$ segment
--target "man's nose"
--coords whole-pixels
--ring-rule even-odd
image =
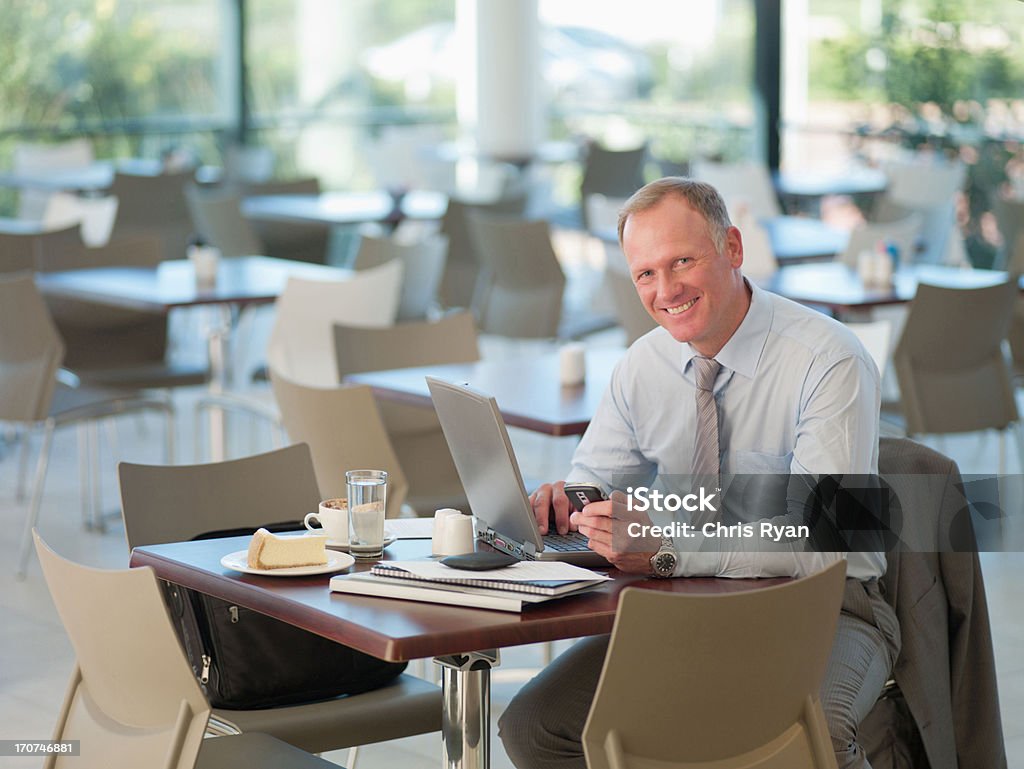
[[[676,276],[670,272],[659,275],[657,288],[658,292],[658,298],[663,302],[667,302],[678,297],[682,287],[682,281]]]

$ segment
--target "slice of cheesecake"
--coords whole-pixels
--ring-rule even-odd
[[[272,569],[322,565],[327,563],[326,545],[327,539],[326,535],[278,536],[261,527],[254,534],[248,549],[247,561],[250,568],[267,570]]]

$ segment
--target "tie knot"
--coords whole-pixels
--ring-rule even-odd
[[[713,391],[715,380],[720,369],[720,363],[714,359],[701,356],[694,356],[693,361],[695,368],[695,378],[697,389],[708,391]]]

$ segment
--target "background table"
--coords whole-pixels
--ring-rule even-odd
[[[257,220],[320,224],[326,226],[371,223],[396,224],[403,219],[424,220],[436,220],[441,218],[447,209],[448,199],[443,193],[424,190],[414,190],[405,194],[396,205],[396,199],[387,192],[378,190],[370,192],[329,192],[318,195],[273,195],[248,197],[242,200],[241,210],[245,217]]]
[[[229,384],[228,348],[237,324],[239,312],[245,306],[273,302],[282,293],[290,275],[312,280],[343,280],[353,274],[348,270],[289,260],[258,256],[221,258],[215,285],[197,286],[193,264],[184,260],[164,262],[156,267],[110,267],[37,274],[36,281],[41,291],[48,295],[98,303],[111,306],[166,314],[175,308],[211,305],[221,308],[220,323],[210,326],[208,337],[211,392],[221,392]],[[224,426],[222,412],[210,408],[211,454],[215,461],[224,457]]]
[[[495,398],[507,425],[554,436],[583,435],[609,383],[614,366],[625,352],[622,348],[589,349],[586,354],[586,379],[583,385],[564,387],[559,382],[560,367],[558,351],[532,357],[482,361],[466,364],[451,364],[355,374],[347,376],[344,381],[369,385],[375,396],[384,400],[429,408],[434,408],[424,377],[432,376],[451,382],[466,384]]]
[[[162,579],[253,609],[385,660],[400,662],[434,655],[443,668],[445,769],[489,766],[489,669],[499,663],[497,650],[501,647],[607,633],[612,629],[620,591],[631,585],[672,592],[720,594],[771,586],[782,580],[675,579],[657,580],[611,571],[614,579],[597,591],[530,606],[521,614],[334,593],[328,590],[329,575],[305,577],[270,577],[247,575],[227,570],[219,564],[222,555],[247,548],[248,536],[135,548],[131,557],[131,566],[151,566]],[[386,551],[384,560],[400,560],[427,555],[431,546],[427,540],[399,540]],[[460,741],[466,734],[478,735],[479,741],[471,747]],[[359,572],[369,565],[351,567]]]
[[[994,285],[1008,280],[1008,273],[1000,271],[958,268],[935,265],[917,265],[901,268],[894,276],[893,285],[885,287],[866,286],[855,271],[843,263],[832,262],[820,264],[806,264],[783,267],[772,276],[757,282],[761,287],[795,301],[827,308],[834,316],[880,306],[907,303],[913,299],[919,282],[954,288],[976,288]]]

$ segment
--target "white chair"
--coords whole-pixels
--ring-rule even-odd
[[[89,247],[101,247],[107,245],[111,236],[118,209],[118,198],[112,195],[97,197],[84,197],[64,192],[58,192],[50,196],[46,204],[42,220],[46,229],[58,229],[79,224],[82,242]]]
[[[877,206],[882,211],[894,205],[919,213],[922,217],[921,232],[924,249],[916,261],[938,264],[955,262],[963,251],[962,238],[956,224],[955,203],[957,194],[964,186],[967,168],[962,164],[918,159],[909,162],[891,161],[883,167],[889,181],[889,187]]]
[[[555,338],[558,334],[566,280],[551,243],[550,225],[545,221],[515,220],[477,214],[470,217],[470,229],[474,246],[484,268],[474,298],[474,310],[481,332],[516,338]]]
[[[744,161],[732,163],[718,163],[705,160],[695,160],[692,164],[692,177],[715,187],[725,202],[731,218],[735,221],[739,212],[745,207],[756,219],[779,217],[782,212],[768,169],[764,164],[753,161]]]
[[[134,392],[90,387],[70,387],[59,382],[58,372],[65,348],[31,274],[21,273],[8,278],[0,278],[0,421],[42,431],[42,443],[39,452],[30,504],[26,514],[17,561],[17,577],[24,578],[31,549],[31,532],[38,521],[54,433],[59,426],[78,425],[84,429],[101,419],[130,412],[156,411],[167,417],[165,461],[170,461],[173,454],[173,411],[163,399],[140,396]],[[83,504],[92,500],[99,481],[95,477],[97,461],[91,461],[90,453],[80,449]],[[29,434],[24,439],[22,467],[26,466]]]
[[[891,356],[892,332],[892,324],[887,320],[879,320],[875,321],[847,323],[847,327],[853,332],[869,354],[879,370],[880,374],[884,374]]]
[[[384,327],[393,325],[397,313],[403,270],[401,261],[393,261],[378,267],[360,272],[347,281],[314,281],[291,277],[277,302],[275,317],[267,347],[266,360],[269,366],[292,381],[310,387],[333,387],[339,384],[333,327],[337,323],[355,326]],[[210,409],[220,409],[254,417],[273,426],[276,438],[283,435],[280,413],[270,391],[249,389],[206,394],[196,402],[195,422],[196,436],[195,451],[198,458],[202,453],[202,415]]]
[[[899,252],[901,264],[912,264],[915,260],[918,240],[925,219],[919,212],[907,212],[893,221],[881,221],[865,222],[852,229],[846,250],[837,258],[849,267],[856,268],[861,253],[865,251],[874,252],[879,243],[894,244]]]
[[[377,237],[362,234],[355,259],[355,269],[360,271],[397,260],[403,264],[404,274],[397,313],[397,321],[425,320],[429,311],[437,305],[438,292],[444,271],[448,247],[447,235],[435,234],[413,243],[402,243],[393,237]]]
[[[819,694],[831,650],[843,597],[846,563],[842,560],[813,575],[772,587],[715,595],[696,595],[630,588],[622,592],[605,662],[582,737],[587,769],[835,769],[836,763]]]
[[[158,766],[170,769],[225,769],[236,766],[264,769],[287,766],[296,769],[329,769],[337,766],[267,735],[252,733],[204,739],[211,709],[182,652],[166,610],[153,569],[101,570],[78,565],[57,555],[33,532],[38,556],[55,605],[77,658],[54,732],[54,739],[80,741],[80,756],[48,755],[45,767],[77,767],[81,769],[133,769]]]
[[[277,303],[277,315],[268,346],[267,359],[276,370],[293,380],[311,386],[327,387],[339,384],[333,326],[337,324],[375,328],[393,325],[397,315],[404,265],[399,261],[393,261],[378,267],[360,272],[347,281],[312,281],[291,277]]]
[[[55,172],[86,167],[94,162],[94,155],[91,143],[87,139],[81,138],[55,144],[19,143],[13,148],[12,169],[14,173],[33,173],[49,171]],[[43,220],[48,200],[53,193],[36,189],[26,189],[20,192],[19,200],[18,217],[22,219]]]

